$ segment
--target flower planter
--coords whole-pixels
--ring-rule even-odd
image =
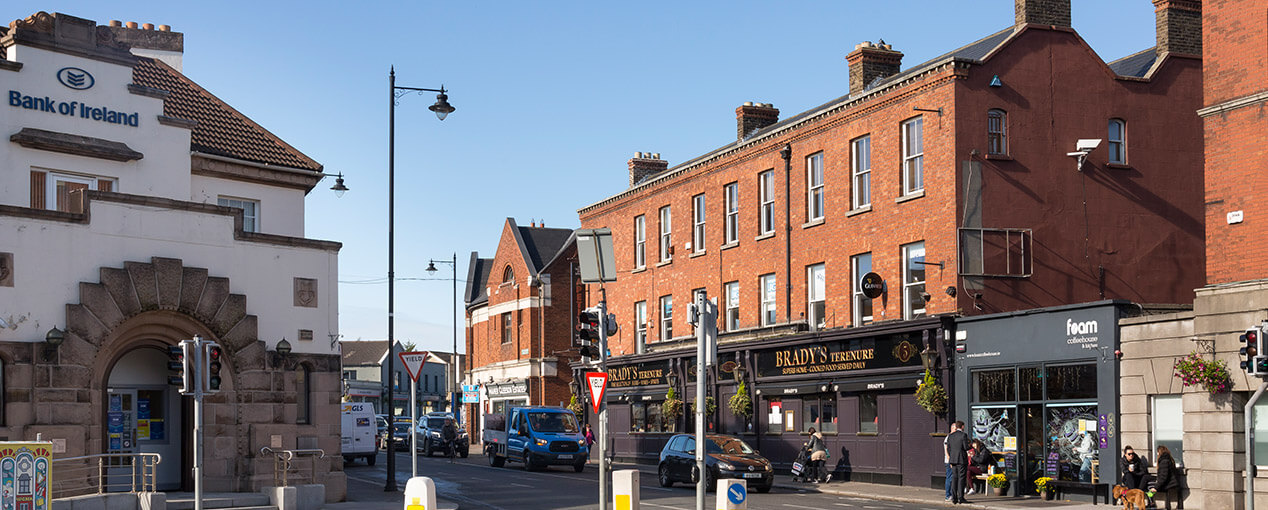
[[[1052,491],[1041,491],[1040,493],[1043,500],[1047,500],[1048,501],[1053,500],[1054,496],[1054,495]]]
[[[1001,496],[1005,495],[1007,487],[991,487],[991,491],[993,495],[997,496]]]

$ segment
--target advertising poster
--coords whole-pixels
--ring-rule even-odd
[[[122,395],[116,394],[111,394],[109,397],[109,411],[122,411]]]
[[[0,508],[13,509],[47,510],[52,507],[49,494],[51,482],[50,475],[50,466],[52,451],[52,442],[0,442],[0,498]]]
[[[150,399],[146,398],[138,398],[138,404],[137,415],[138,419],[149,419],[151,414],[150,407]]]
[[[149,426],[150,440],[159,441],[165,440],[165,422],[161,419],[150,419]]]
[[[122,433],[123,429],[123,413],[120,411],[110,411],[108,414],[108,432],[113,433]]]
[[[137,441],[151,440],[150,421],[149,419],[139,419],[137,421]]]

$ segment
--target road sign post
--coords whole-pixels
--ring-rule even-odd
[[[416,405],[416,384],[421,373],[421,368],[425,363],[428,353],[423,351],[421,352],[402,352],[398,355],[411,379],[410,388],[410,405],[411,423],[409,432],[411,453],[412,478],[418,476],[417,469],[417,436],[416,432],[418,421]],[[388,430],[388,440],[393,441],[394,430]]]

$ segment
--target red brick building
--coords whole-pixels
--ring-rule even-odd
[[[860,44],[846,56],[850,71],[849,94],[783,119],[771,104],[746,103],[738,108],[736,140],[671,168],[656,154],[639,153],[628,162],[630,188],[579,211],[583,228],[609,227],[613,232],[619,280],[607,286],[609,310],[618,316],[621,330],[612,340],[611,375],[625,367],[653,377],[611,378],[616,455],[652,460],[669,434],[687,426],[687,419],[665,418],[662,405],[667,389],[694,381],[692,339],[684,307],[699,291],[719,298],[722,372],[709,375],[719,408],[710,425],[724,432],[747,434],[777,465],[791,462],[809,425],[828,432],[828,444],[857,479],[924,486],[943,477],[935,433],[943,430],[940,419],[918,407],[911,390],[929,362],[949,385],[946,349],[954,328],[946,318],[1110,299],[1138,302],[1185,302],[1203,281],[1202,126],[1194,111],[1201,107],[1200,25],[1189,22],[1190,3],[1158,2],[1159,45],[1107,64],[1071,29],[1069,0],[1016,1],[1016,24],[931,60],[903,69],[901,52],[884,42]],[[742,379],[753,392],[753,417],[733,416],[726,403]],[[798,348],[818,348],[824,358],[797,359]]]
[[[507,405],[560,405],[569,403],[571,374],[567,367],[577,354],[571,350],[571,332],[581,298],[577,292],[585,290],[573,276],[576,257],[570,241],[573,230],[540,226],[519,227],[513,219],[507,218],[496,253],[492,258],[481,258],[474,251],[471,255],[465,293],[467,325],[466,329],[467,381],[481,386],[481,404],[468,404],[467,423],[473,438],[478,438],[483,414],[500,411]]]

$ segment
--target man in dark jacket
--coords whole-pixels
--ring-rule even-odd
[[[952,495],[953,503],[958,504],[967,502],[964,498],[965,485],[967,473],[969,440],[963,429],[965,425],[962,421],[955,421],[957,430],[949,435],[946,442],[949,462],[952,466],[953,475]]]
[[[442,427],[442,438],[446,447],[446,452],[452,462],[453,457],[456,452],[456,448],[457,430],[453,419],[446,418]]]

